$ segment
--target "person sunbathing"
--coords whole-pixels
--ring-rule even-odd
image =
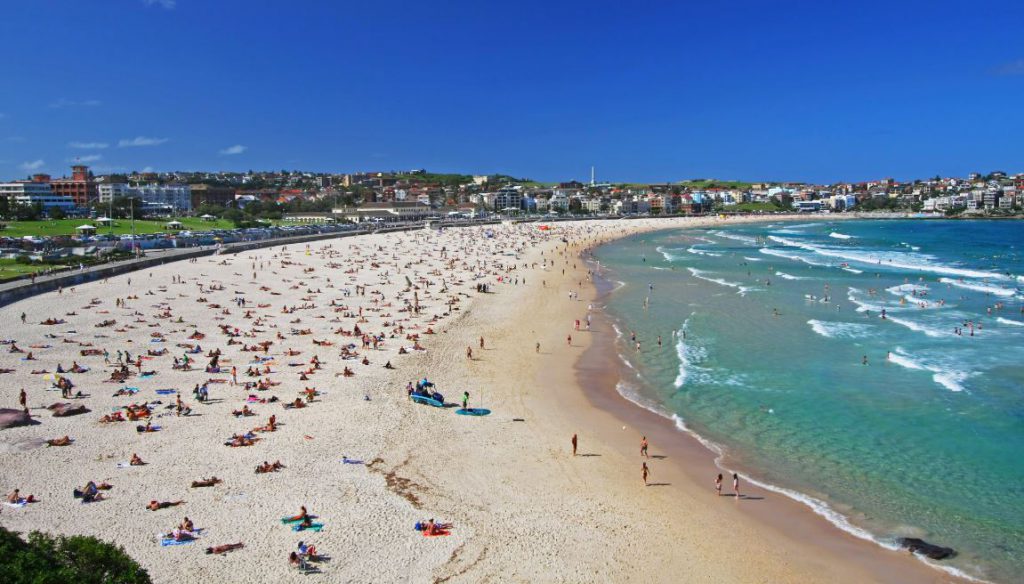
[[[193,481],[191,484],[191,488],[195,488],[212,487],[222,482],[222,480],[214,476],[208,479],[204,479],[197,481]]]
[[[186,516],[182,522],[177,529],[190,534],[195,531],[193,523],[191,519]]]
[[[38,502],[34,495],[30,495],[26,497],[21,497],[19,489],[14,489],[7,497],[7,502],[11,504],[16,504],[31,503]]]
[[[278,461],[272,464],[265,461],[261,465],[256,466],[256,473],[261,474],[266,473],[275,472],[286,467]]]
[[[125,419],[122,414],[123,413],[119,411],[111,414],[107,414],[101,417],[99,421],[102,423],[123,422]]]
[[[142,466],[147,464],[136,454],[138,453],[133,453],[129,465],[132,466]]]
[[[296,515],[285,519],[286,522],[292,522],[305,520],[305,519],[310,516],[305,506],[300,506],[300,512]]]
[[[178,542],[191,541],[195,539],[194,533],[190,530],[184,530],[179,527],[172,530],[170,534],[168,539]]]
[[[317,561],[318,556],[315,545],[307,545],[304,541],[300,541],[297,546],[297,552],[299,556],[311,561]]]
[[[151,500],[146,508],[152,511],[178,506],[184,503],[184,501],[180,500],[172,502],[165,501],[163,502],[159,502],[155,500]]]
[[[234,434],[231,438],[225,445],[232,447],[243,447],[252,446],[258,439],[249,434],[243,435]]]
[[[100,488],[95,482],[90,481],[81,489],[74,489],[73,494],[74,498],[81,498],[83,503],[89,503],[103,500],[103,495],[99,492]],[[105,483],[104,484],[109,490],[110,486]]]
[[[233,416],[240,417],[245,417],[254,416],[257,414],[246,405],[240,410],[234,410],[232,413]]]
[[[49,439],[46,441],[49,446],[66,446],[71,445],[72,441],[69,436],[65,435],[65,436],[59,438]]]
[[[346,377],[350,377],[355,375],[354,371],[352,371],[349,367],[345,366],[343,371],[343,375]]]
[[[231,551],[244,548],[244,543],[235,543],[233,544],[227,544],[216,546],[206,548],[205,553],[208,554],[224,554]]]

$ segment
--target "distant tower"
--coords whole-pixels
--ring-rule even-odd
[[[596,167],[592,166],[591,171],[591,179],[590,184],[592,187],[596,185],[595,172],[595,168]]]
[[[77,164],[72,167],[72,181],[85,182],[89,180],[89,176],[88,167],[84,165]]]

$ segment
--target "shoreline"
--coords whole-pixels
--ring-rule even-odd
[[[609,363],[598,358],[588,379],[578,371],[615,340],[609,326],[565,337],[595,295],[579,253],[604,242],[642,232],[702,225],[731,225],[742,220],[710,218],[627,222],[562,222],[546,233],[531,224],[460,230],[379,234],[282,247],[158,267],[65,291],[60,307],[55,292],[24,300],[0,314],[0,321],[25,346],[50,329],[19,324],[18,312],[30,312],[33,321],[76,308],[77,339],[136,353],[151,347],[154,310],[171,309],[186,322],[162,321],[169,347],[197,328],[209,334],[203,348],[225,347],[212,319],[243,328],[256,324],[196,299],[193,281],[222,284],[220,290],[199,291],[226,306],[241,289],[264,324],[249,343],[284,331],[270,356],[301,348],[303,356],[272,365],[286,400],[310,383],[320,382],[321,396],[301,411],[253,403],[260,415],[249,422],[228,415],[244,403],[245,391],[215,385],[215,402],[198,406],[199,416],[158,415],[165,430],[149,435],[98,423],[99,413],[123,406],[99,371],[74,377],[86,390],[92,414],[69,418],[40,418],[41,424],[0,432],[1,483],[44,499],[22,510],[0,510],[0,524],[13,529],[94,535],[124,546],[160,583],[198,576],[217,580],[275,578],[305,582],[283,559],[303,535],[281,528],[277,520],[303,504],[325,519],[326,529],[306,540],[342,561],[325,563],[323,572],[332,580],[404,582],[714,580],[733,582],[860,582],[880,579],[875,563],[920,582],[951,581],[895,552],[879,563],[878,549],[850,536],[831,547],[831,526],[788,499],[770,493],[763,502],[713,500],[706,452],[683,441],[671,423],[626,401],[615,390]],[[373,364],[337,360],[335,349],[318,346],[316,338],[350,343],[333,330],[355,323],[357,307],[373,320],[371,331],[403,321],[409,331],[434,326],[434,333],[421,339],[428,350],[397,358],[400,334],[379,350],[363,348]],[[153,535],[180,519],[180,513],[145,511],[142,504],[152,499],[187,499],[185,509],[215,544],[244,540],[247,549],[224,557],[203,555],[195,546],[161,548]],[[468,390],[472,406],[491,409],[489,417],[462,416],[409,401],[404,383],[428,376],[451,402]],[[33,409],[56,398],[18,357],[2,355],[17,370],[0,390],[3,405],[14,403],[19,381],[27,384]],[[228,449],[220,442],[273,412],[280,417],[281,427],[250,448]],[[642,487],[635,453],[640,433],[620,431],[622,414],[651,438],[653,478],[661,486]],[[156,381],[134,380],[147,400],[158,387],[187,389],[204,374],[161,369]],[[115,485],[109,501],[81,506],[67,491],[89,480],[108,480]],[[324,370],[308,382],[297,381],[288,361],[307,361],[314,353],[326,358]],[[77,343],[39,350],[40,367],[81,358]],[[456,524],[449,537],[423,538],[411,526],[430,517]],[[74,446],[37,450],[39,438],[70,433]],[[252,464],[279,459],[288,467],[279,474],[253,475]],[[101,338],[95,323],[114,316],[130,327]],[[187,490],[189,481],[216,474],[225,484],[211,489]],[[413,299],[413,284],[426,308],[422,316],[400,310]],[[253,357],[227,345],[225,359],[243,367]],[[116,468],[135,450],[150,464],[144,467]],[[109,304],[131,289],[143,296],[120,309]],[[341,290],[360,283],[381,294],[364,298]],[[307,313],[281,314],[281,305],[314,304]],[[579,431],[582,456],[571,457],[568,437]],[[354,378],[339,378],[343,363],[357,371]],[[476,281],[494,286],[489,293],[472,292]],[[341,456],[365,460],[365,466],[343,465]],[[457,257],[450,262],[438,255],[444,246]],[[349,305],[340,312],[328,299]],[[390,357],[395,370],[380,367]]]
[[[673,453],[670,463],[697,488],[703,482],[710,492],[713,472],[729,473],[742,471],[724,466],[722,447],[695,432],[676,414],[663,412],[656,404],[644,404],[642,396],[632,399],[620,390],[619,385],[627,365],[621,356],[618,344],[622,335],[605,306],[605,299],[617,290],[616,282],[595,272],[595,281],[590,284],[590,300],[594,303],[595,329],[603,331],[573,365],[579,378],[578,389],[592,406],[610,414],[628,427],[644,427],[648,436],[658,436],[668,441],[661,449]],[[778,508],[758,504],[749,515],[768,529],[802,544],[810,542],[861,566],[868,566],[873,582],[988,582],[967,574],[956,568],[945,566],[879,540],[877,535],[853,523],[849,517],[834,509],[826,502],[787,487],[768,483],[741,473],[742,489],[745,499],[752,497],[773,498]],[[623,238],[608,239],[581,251],[580,258],[593,270],[598,264],[594,252]],[[702,467],[708,470],[706,475],[699,475],[695,469]],[[696,226],[682,226],[674,229],[683,229]]]

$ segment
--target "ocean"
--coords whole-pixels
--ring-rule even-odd
[[[997,582],[1019,581],[1024,565],[1024,227],[1017,221],[868,220],[748,224],[718,228],[662,231],[612,242],[595,250],[600,275],[616,287],[604,297],[605,308],[619,332],[618,349],[625,365],[618,390],[633,402],[671,418],[720,454],[720,465],[804,502],[845,530],[893,549],[898,537],[916,537],[958,550],[958,557],[935,563],[943,569]]]

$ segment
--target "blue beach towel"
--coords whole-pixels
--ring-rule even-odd
[[[324,524],[320,523],[314,523],[309,527],[303,527],[297,524],[292,526],[292,530],[296,532],[304,531],[308,531],[319,532],[324,528]]]
[[[158,389],[157,388],[156,393],[160,395],[170,395],[175,394],[179,391],[175,389]]]

